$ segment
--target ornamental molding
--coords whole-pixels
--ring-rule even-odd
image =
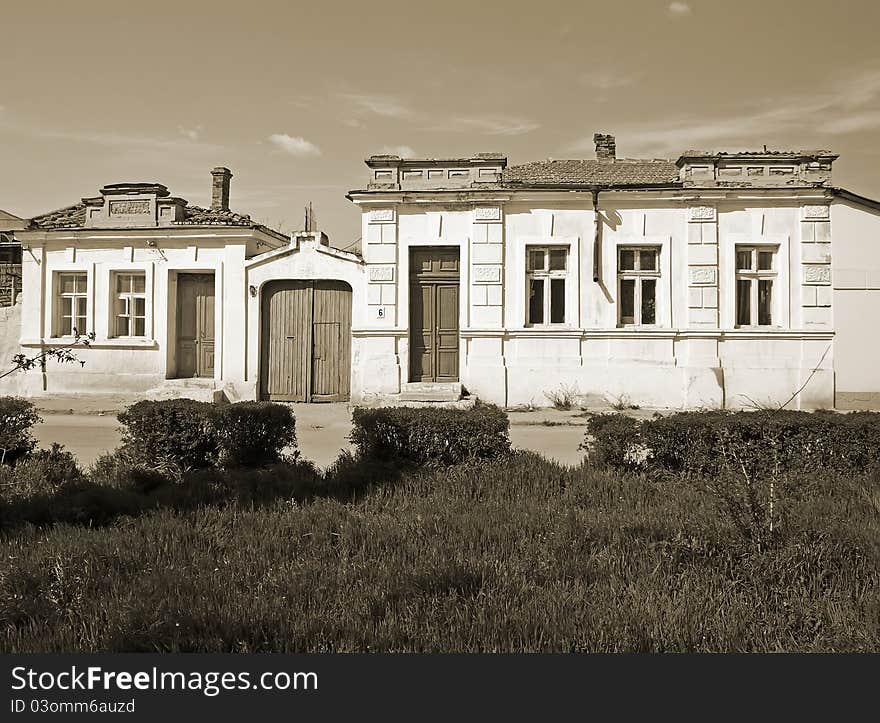
[[[141,215],[150,213],[150,201],[146,200],[117,200],[113,201],[109,201],[109,215]]]
[[[501,279],[501,269],[500,265],[476,265],[472,267],[472,275],[474,283],[500,283]]]
[[[831,284],[831,266],[828,264],[803,264],[803,282],[806,284]]]
[[[474,210],[474,221],[501,221],[501,208],[497,206],[492,207],[476,207]]]
[[[698,285],[715,285],[717,280],[717,269],[714,267],[691,267],[689,270],[689,279],[691,284]]]
[[[379,209],[374,209],[369,212],[369,223],[387,223],[395,221],[395,208],[381,208]]]
[[[689,208],[689,220],[701,222],[710,221],[716,221],[716,208],[712,206],[696,206]]]
[[[369,266],[369,280],[373,282],[390,282],[394,280],[394,266],[388,265],[384,265],[380,266]]]
[[[803,220],[825,220],[829,219],[830,209],[829,205],[805,205],[803,208]]]

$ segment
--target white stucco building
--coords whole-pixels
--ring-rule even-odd
[[[504,405],[548,405],[548,396],[564,387],[589,405],[620,401],[641,405],[678,408],[751,406],[784,402],[801,387],[792,409],[880,407],[880,349],[876,338],[867,338],[866,326],[880,314],[880,256],[878,204],[832,186],[831,168],[836,156],[824,151],[725,153],[687,152],[676,161],[616,159],[614,137],[596,134],[597,160],[549,161],[510,166],[497,153],[450,159],[403,159],[392,156],[371,156],[367,186],[348,195],[362,210],[368,308],[364,325],[353,332],[360,351],[361,389],[366,398],[402,398],[429,385],[438,391],[459,381],[470,394]]]
[[[132,392],[149,396],[388,403],[455,399],[466,394],[506,406],[550,404],[547,397],[564,390],[587,406],[621,402],[648,407],[737,407],[785,402],[800,388],[791,408],[880,408],[880,342],[869,331],[880,310],[880,204],[835,187],[830,173],[835,156],[825,151],[726,153],[687,152],[675,161],[617,159],[613,137],[597,134],[596,160],[544,161],[510,167],[499,153],[445,160],[371,156],[368,183],[348,196],[363,213],[362,255],[332,249],[324,235],[313,230],[286,237],[229,210],[230,171],[214,168],[212,209],[194,208],[159,184],[114,184],[66,209],[37,217],[14,236],[22,245],[23,284],[20,343],[26,352],[70,344],[75,330],[95,333],[91,347],[77,351],[85,366],[55,364],[17,376],[18,391],[25,394]]]

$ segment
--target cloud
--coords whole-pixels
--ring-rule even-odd
[[[619,125],[615,130],[628,154],[647,156],[675,156],[688,149],[734,149],[762,145],[823,144],[821,138],[880,129],[880,70],[869,70],[809,93],[775,98],[738,107],[722,115],[702,116],[686,115]],[[570,150],[578,152],[593,151],[592,135],[572,143]]]
[[[343,121],[346,125],[357,128],[365,126],[362,119],[366,115],[392,120],[404,121],[418,125],[419,129],[435,132],[468,132],[486,135],[495,135],[510,136],[523,134],[537,129],[539,125],[528,120],[504,115],[450,116],[443,113],[416,109],[402,100],[393,96],[373,94],[340,93],[336,96],[351,105],[354,115]]]
[[[689,15],[692,13],[692,9],[689,3],[680,1],[670,2],[667,8],[667,13],[672,16],[677,17],[681,17]]]
[[[582,75],[579,79],[582,85],[605,91],[633,85],[638,79],[638,75],[622,73],[610,70],[596,70],[590,73]]]
[[[506,116],[488,116],[455,116],[444,119],[440,119],[424,129],[435,132],[470,132],[487,135],[510,136],[521,135],[539,129],[539,124],[523,119]]]
[[[269,141],[283,151],[291,155],[298,157],[318,156],[321,155],[320,147],[300,136],[292,136],[288,134],[273,134],[269,137]]]
[[[417,156],[416,151],[411,147],[407,145],[399,145],[395,146],[384,146],[378,150],[380,155],[397,155],[403,158],[412,158]]]
[[[361,94],[343,93],[338,96],[351,103],[360,111],[387,118],[404,118],[412,116],[413,112],[399,100],[391,96],[370,94]]]
[[[191,128],[178,125],[178,132],[183,136],[193,141],[198,141],[203,128],[202,124]]]

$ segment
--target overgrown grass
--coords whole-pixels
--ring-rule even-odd
[[[181,511],[162,509],[101,528],[65,525],[11,530],[0,545],[0,648],[7,651],[876,651],[880,646],[880,517],[875,507],[878,479],[863,482],[829,475],[804,479],[803,493],[788,502],[785,530],[775,547],[759,554],[746,547],[711,498],[686,482],[581,467],[568,470],[527,452],[505,460],[438,471],[405,472],[392,482],[365,487],[356,460],[345,459],[330,472],[322,492],[298,502],[282,499],[266,507],[238,504]]]

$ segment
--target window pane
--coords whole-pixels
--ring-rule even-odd
[[[145,319],[141,318],[136,318],[134,324],[135,328],[134,333],[135,336],[145,336]]]
[[[747,279],[738,279],[736,285],[736,324],[740,326],[747,326],[751,324],[751,281]]]
[[[635,250],[620,250],[620,270],[635,270]]]
[[[544,324],[544,279],[530,279],[529,310],[529,324]]]
[[[771,270],[773,267],[773,259],[774,253],[771,251],[758,251],[758,270]]]
[[[565,323],[565,279],[555,278],[550,281],[550,323]]]
[[[566,249],[551,249],[549,252],[549,270],[554,271],[563,271],[566,269],[567,251]]]
[[[130,281],[130,276],[125,274],[118,274],[116,278],[117,280],[116,286],[117,288],[117,293],[125,293],[129,291]]]
[[[59,336],[67,336],[72,335],[72,325],[73,327],[72,317],[68,316],[64,316],[61,320],[59,331]]]
[[[129,336],[129,318],[127,317],[121,316],[117,318],[117,336]]]
[[[61,294],[73,293],[75,292],[76,284],[76,279],[75,275],[69,274],[62,274],[60,277],[59,289]]]
[[[145,314],[145,298],[134,298],[134,315],[143,317]]]
[[[645,279],[642,281],[641,314],[641,324],[652,324],[656,323],[656,305],[655,301],[656,293],[656,279]]]
[[[545,254],[543,249],[533,250],[535,249],[529,251],[528,258],[528,270],[544,270],[545,268],[544,258]]]
[[[133,287],[132,289],[133,293],[145,293],[145,275],[141,274],[133,275]]]
[[[772,321],[772,280],[768,279],[762,279],[758,281],[758,325],[771,325]]]
[[[640,269],[648,271],[657,271],[657,252],[653,249],[643,249],[640,253]]]
[[[750,248],[746,250],[737,250],[736,255],[736,270],[752,270],[752,253]]]
[[[635,306],[635,281],[632,279],[624,279],[620,281],[620,320],[622,324],[635,324],[634,312]]]
[[[76,304],[76,315],[79,317],[85,318],[86,314],[87,298],[79,296],[75,298]]]

